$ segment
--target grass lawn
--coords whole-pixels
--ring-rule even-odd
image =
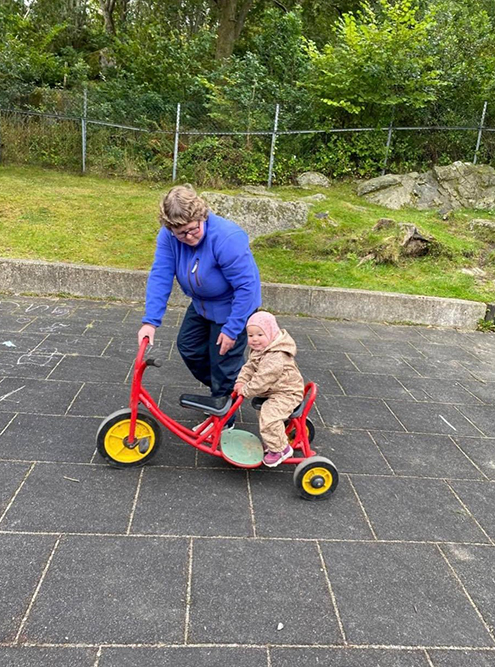
[[[326,199],[311,206],[310,220],[304,228],[271,235],[254,240],[253,249],[263,281],[366,289],[487,301],[495,301],[495,236],[475,236],[469,228],[469,221],[476,217],[495,219],[494,213],[461,210],[444,222],[436,211],[420,212],[412,210],[394,211],[370,204],[355,195],[352,183],[339,183],[325,191]],[[155,238],[158,230],[157,213],[160,196],[171,184],[138,183],[65,173],[37,168],[0,166],[0,256],[87,264],[132,269],[149,269],[153,258]],[[434,255],[415,259],[399,258],[394,261],[360,261],[371,252],[384,253],[391,238],[390,230],[373,231],[374,224],[382,217],[415,224],[424,234],[433,236],[438,243]],[[296,188],[273,188],[284,199],[295,199],[323,190],[306,191]],[[462,273],[460,269],[481,267],[486,275],[477,277]]]

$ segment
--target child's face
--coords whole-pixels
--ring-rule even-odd
[[[255,325],[249,325],[247,328],[248,342],[248,346],[255,351],[259,351],[264,350],[268,346],[270,342],[264,331],[259,327]]]

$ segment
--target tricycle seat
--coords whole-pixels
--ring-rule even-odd
[[[181,406],[203,411],[204,413],[220,417],[224,416],[229,410],[232,404],[232,399],[230,396],[218,397],[214,397],[202,395],[182,394],[179,400]]]
[[[307,393],[304,398],[302,402],[297,406],[288,418],[289,419],[294,419],[300,417],[302,414],[304,407],[309,399],[309,393]],[[252,405],[255,410],[260,410],[262,405],[269,397],[254,397],[251,402]]]

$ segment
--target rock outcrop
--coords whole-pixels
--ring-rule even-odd
[[[322,174],[318,172],[304,172],[297,177],[296,180],[297,185],[304,188],[321,187],[325,187],[325,188],[330,186],[330,182],[328,178]]]
[[[447,166],[438,166],[425,173],[412,172],[404,175],[390,174],[368,180],[358,185],[358,195],[365,197],[369,201],[395,210],[408,206],[421,210],[439,208],[446,210],[464,207],[488,210],[495,209],[495,169],[488,165],[475,165],[471,163],[455,162]]]
[[[223,217],[234,221],[246,231],[251,239],[274,232],[303,226],[307,222],[309,209],[308,204],[300,201],[283,201],[267,197],[260,197],[239,195],[235,196],[212,192],[202,192],[200,196],[204,199],[212,211]]]

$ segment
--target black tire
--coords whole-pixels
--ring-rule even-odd
[[[306,423],[308,439],[309,443],[312,443],[314,439],[316,431],[315,432],[315,427],[312,421],[308,418],[306,418]],[[292,442],[295,436],[295,431],[293,428],[288,435],[289,443],[293,443]],[[288,427],[289,421],[286,421],[284,426]]]
[[[312,501],[328,499],[338,486],[339,477],[337,469],[329,459],[319,456],[315,456],[306,459],[299,464],[295,469],[293,478],[295,486],[299,494],[303,499]]]
[[[119,468],[140,467],[147,463],[156,453],[161,443],[161,430],[157,421],[150,415],[143,412],[138,412],[136,426],[136,438],[149,438],[148,450],[140,452],[139,445],[132,449],[127,448],[122,440],[129,434],[130,419],[131,413],[130,409],[122,409],[108,416],[101,424],[97,433],[97,449],[99,453],[111,466]]]

